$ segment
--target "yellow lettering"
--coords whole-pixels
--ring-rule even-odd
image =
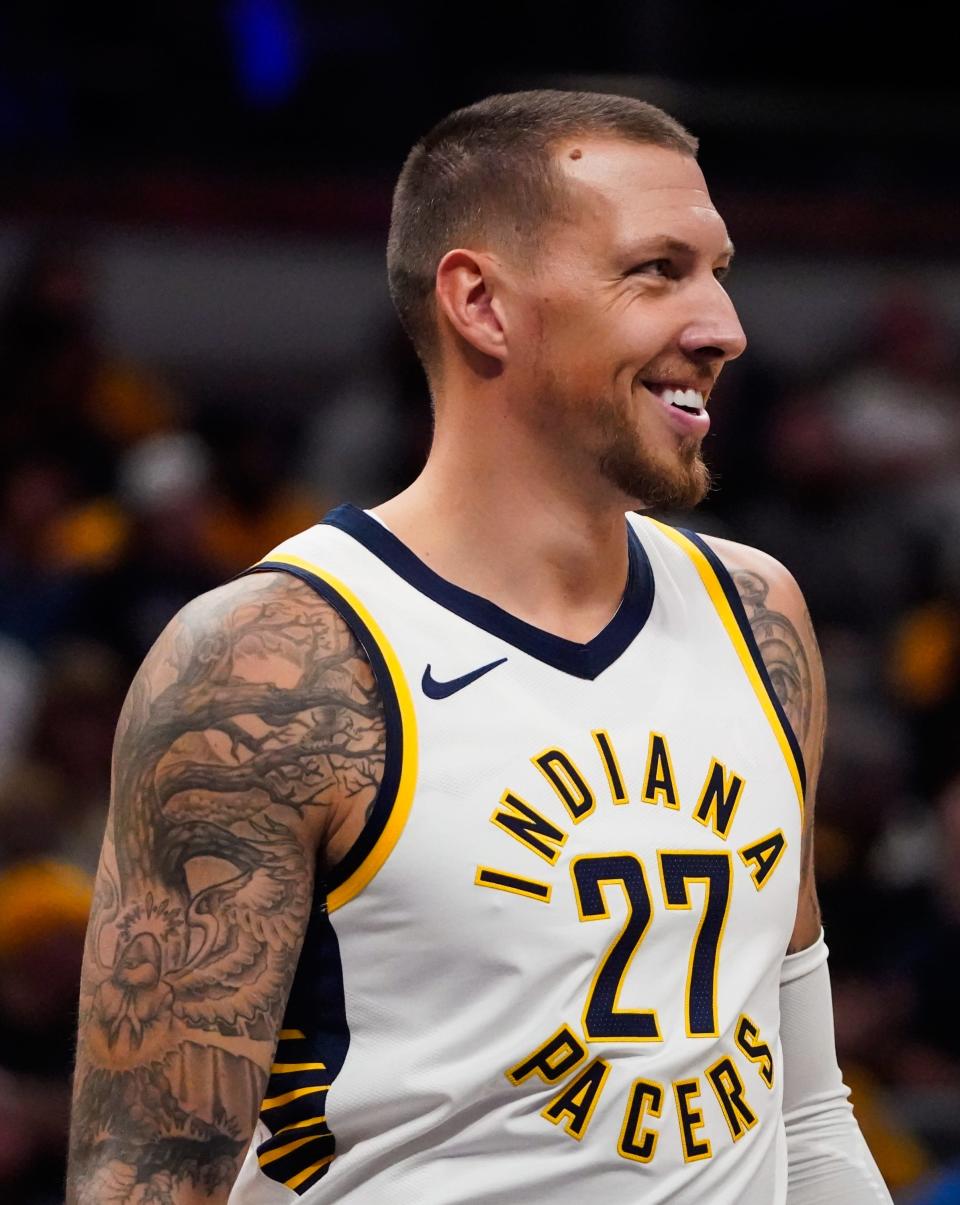
[[[559,748],[552,748],[544,751],[532,759],[555,791],[574,822],[578,823],[595,809],[595,798],[583,775],[568,754]]]
[[[596,1058],[542,1110],[542,1115],[554,1124],[563,1121],[565,1132],[579,1141],[586,1132],[610,1069],[610,1064],[601,1058]]]
[[[535,1074],[544,1082],[554,1083],[576,1067],[586,1056],[586,1050],[570,1028],[564,1025],[539,1047],[505,1073],[512,1084],[518,1085]]]
[[[727,771],[724,765],[713,758],[693,818],[704,826],[711,826],[716,834],[726,840],[745,784],[743,779],[734,773]]]
[[[505,791],[499,803],[505,810],[495,811],[490,820],[551,865],[555,863],[568,835],[554,825],[528,803],[509,791]]]
[[[618,1152],[622,1157],[646,1164],[653,1159],[658,1139],[658,1132],[642,1127],[646,1115],[659,1119],[662,1113],[664,1093],[661,1085],[655,1082],[638,1079],[632,1085],[618,1143]]]
[[[647,759],[644,775],[644,784],[641,798],[645,803],[656,804],[661,803],[670,809],[678,810],[680,806],[669,747],[665,736],[657,732],[651,732],[649,737]]]
[[[694,1100],[699,1097],[701,1090],[698,1078],[673,1082],[673,1089],[676,1102],[683,1157],[687,1163],[708,1158],[712,1155],[712,1148],[708,1138],[698,1139],[697,1133],[704,1125],[703,1111],[695,1107]]]

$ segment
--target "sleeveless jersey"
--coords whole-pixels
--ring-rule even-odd
[[[345,618],[371,660],[387,717],[383,781],[365,831],[344,861],[320,882],[257,1128],[230,1202],[235,1205],[304,1201],[310,1205],[496,1205],[513,1201],[573,1205],[590,1189],[606,1204],[772,1205],[785,1200],[786,1167],[779,1030],[779,974],[796,914],[805,773],[799,746],[769,681],[734,584],[716,555],[699,537],[628,515],[629,578],[621,606],[605,630],[584,645],[546,633],[439,577],[371,515],[346,505],[280,546],[254,569],[283,569],[311,584]]]

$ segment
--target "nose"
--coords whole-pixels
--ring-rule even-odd
[[[682,350],[695,359],[712,363],[717,362],[722,363],[739,357],[746,348],[747,341],[732,301],[718,280],[711,276],[707,295],[700,294],[699,301],[695,315],[682,331],[680,343]]]

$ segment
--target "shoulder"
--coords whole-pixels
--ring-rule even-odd
[[[176,615],[161,637],[161,641],[179,629],[191,632],[257,628],[266,624],[278,632],[286,630],[276,625],[296,621],[331,638],[339,631],[347,638],[350,631],[330,603],[299,578],[279,570],[268,570],[239,577],[193,599]]]
[[[663,524],[657,525],[676,543],[686,545],[691,535],[702,548],[704,544],[733,579],[742,600],[759,596],[773,598],[790,612],[802,617],[807,612],[800,587],[791,573],[780,561],[760,549],[713,535],[680,529],[675,532]]]
[[[806,613],[806,606],[800,587],[787,567],[771,555],[757,548],[715,536],[702,535],[701,539],[710,547],[731,575],[744,602],[761,596],[770,600],[774,599],[788,610],[802,615]]]
[[[191,600],[168,624],[148,654],[139,673],[150,676],[163,662],[178,672],[207,682],[210,687],[226,687],[231,681],[262,682],[278,689],[291,688],[317,672],[334,669],[340,657],[356,656],[366,660],[358,640],[334,607],[303,581],[286,572],[270,570],[238,578]]]
[[[809,777],[816,774],[821,758],[826,703],[823,667],[813,626],[801,589],[792,574],[780,561],[759,549],[713,536],[702,537],[729,572],[741,601],[751,630],[775,691],[801,745]]]
[[[127,704],[136,699],[138,688],[147,690],[155,704],[164,701],[178,708],[181,720],[217,700],[219,711],[248,701],[258,712],[272,705],[288,716],[299,706],[320,705],[342,673],[366,666],[366,675],[372,677],[366,657],[355,635],[333,606],[301,580],[280,570],[245,575],[193,599],[173,617],[151,648],[137,674]]]
[[[808,655],[817,649],[816,640],[806,603],[800,587],[789,569],[774,557],[759,549],[715,536],[701,536],[730,574],[756,637],[758,624],[764,621],[774,624],[774,616],[779,617],[781,627],[788,625],[795,630],[796,638],[803,646]]]
[[[188,777],[193,791],[202,779],[206,795],[233,796],[242,812],[242,792],[297,816],[310,843],[325,846],[356,796],[375,796],[382,762],[383,716],[375,678],[361,644],[334,607],[306,584],[288,573],[273,571],[246,575],[194,599],[172,619],[144,660],[132,684],[120,718],[115,749],[115,769],[121,772],[159,754],[158,774],[175,766]],[[361,759],[368,782],[357,784],[353,761],[359,752],[371,754]]]

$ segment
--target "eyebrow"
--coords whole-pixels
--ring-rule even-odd
[[[700,253],[699,249],[686,242],[667,235],[661,235],[645,240],[635,247],[630,248],[631,254],[640,255],[657,250],[667,250],[673,254],[696,258]],[[729,239],[719,254],[732,260],[735,254],[734,246]]]

